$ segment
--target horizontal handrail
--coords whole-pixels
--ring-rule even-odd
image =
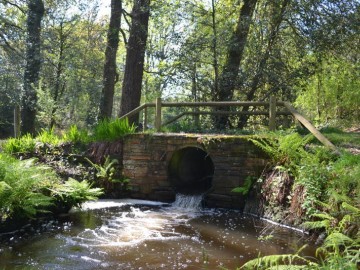
[[[302,124],[322,143],[327,147],[339,153],[336,147],[323,135],[303,116],[288,102],[276,101],[274,97],[270,97],[270,102],[254,101],[222,101],[200,102],[162,102],[160,98],[157,99],[155,103],[145,103],[126,114],[120,117],[120,119],[133,116],[145,109],[145,116],[146,114],[146,108],[155,107],[155,129],[160,132],[161,126],[167,125],[177,120],[186,115],[198,115],[202,114],[213,115],[269,115],[269,130],[275,130],[275,121],[276,115],[292,115]],[[269,107],[269,111],[203,111],[183,112],[164,123],[161,123],[161,108],[164,107],[229,107],[231,106],[239,107],[242,106],[252,107],[258,106]],[[276,106],[284,106],[288,111],[276,111]],[[144,125],[144,129],[146,129],[146,125]],[[145,119],[146,124],[147,119]]]
[[[164,107],[211,107],[234,106],[269,106],[269,102],[251,101],[225,101],[227,102],[220,101],[216,102],[214,101],[212,102],[161,102],[161,106]],[[153,103],[145,103],[124,115],[119,118],[121,119],[133,116],[141,111],[146,108],[151,107],[156,107],[156,103],[151,102]],[[280,101],[277,101],[276,104],[278,106],[284,106],[284,102]]]
[[[193,112],[189,111],[191,112],[183,112],[180,114],[162,124],[162,126],[165,126],[174,122],[184,116],[189,115],[267,115],[270,113],[267,111],[256,111],[252,112],[248,111],[213,111],[215,112],[203,111]],[[275,113],[278,115],[291,115],[291,113],[287,111],[279,111]]]

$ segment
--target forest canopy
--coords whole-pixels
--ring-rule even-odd
[[[173,0],[160,1],[140,0],[111,0],[111,9],[108,14],[104,14],[104,2],[93,0],[0,0],[0,137],[13,136],[13,116],[15,107],[20,108],[22,115],[22,133],[35,133],[43,128],[67,129],[74,124],[84,128],[91,127],[103,118],[116,117],[125,113],[144,102],[152,102],[158,97],[168,101],[185,101],[268,100],[272,94],[279,100],[291,101],[318,125],[332,125],[346,127],[358,124],[360,117],[359,57],[360,39],[360,2],[356,0],[198,0],[187,1]],[[246,127],[248,120],[247,116],[212,122],[213,127]]]

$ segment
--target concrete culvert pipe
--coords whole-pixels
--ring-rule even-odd
[[[214,165],[209,155],[203,150],[197,147],[186,147],[174,152],[169,164],[168,171],[169,179],[173,186],[176,192],[184,194],[200,194],[205,192],[211,188],[212,183],[212,179],[214,172]]]

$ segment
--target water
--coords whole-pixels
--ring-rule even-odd
[[[19,232],[0,235],[0,269],[217,269],[221,266],[230,269],[235,269],[250,259],[257,257],[260,252],[262,255],[287,253],[297,251],[304,243],[303,237],[295,232],[265,222],[260,220],[242,216],[239,212],[226,210],[200,209],[201,196],[178,196],[176,202],[171,205],[155,202],[135,200],[102,200],[86,203],[82,209],[73,210],[70,214],[51,221],[44,222],[35,227],[27,227]],[[313,250],[309,249],[305,252],[312,254]]]

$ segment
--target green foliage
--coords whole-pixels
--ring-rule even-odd
[[[360,155],[353,155],[349,153],[344,152],[338,159],[331,164],[331,167],[334,180],[330,182],[332,190],[336,191],[336,193],[342,196],[347,196],[353,198],[356,203],[357,201],[357,207],[360,207]]]
[[[88,134],[87,130],[79,130],[77,126],[76,125],[72,125],[68,131],[64,134],[63,139],[65,141],[67,141],[75,143],[88,143],[90,140],[89,134]]]
[[[92,188],[91,184],[85,180],[80,182],[70,177],[66,182],[55,189],[53,189],[54,195],[60,197],[62,202],[63,202],[67,205],[80,207],[82,203],[91,200],[95,200],[104,193],[101,188]]]
[[[9,218],[33,218],[38,212],[45,211],[48,207],[52,205],[52,199],[48,191],[51,186],[59,184],[59,180],[53,171],[49,168],[45,166],[35,166],[36,159],[20,161],[5,154],[0,154],[0,217],[3,221]]]
[[[42,129],[40,133],[36,136],[35,140],[44,144],[48,144],[56,146],[57,145],[61,143],[62,141],[54,132],[54,128],[49,129],[51,130],[43,129]]]
[[[287,167],[292,170],[292,173],[296,174],[296,170],[298,165],[302,159],[308,155],[304,148],[309,142],[312,138],[312,136],[308,136],[302,137],[297,133],[293,133],[284,135],[274,133],[267,137],[263,137],[255,136],[249,140],[259,147],[270,156],[274,164],[279,165],[283,165]]]
[[[354,206],[344,201],[340,206],[338,210],[331,205],[321,203],[322,205],[327,207],[326,212],[317,213],[311,216],[317,220],[305,222],[303,226],[308,229],[323,229],[326,233],[326,237],[321,247],[317,248],[317,255],[323,258],[321,266],[319,269],[357,269],[358,263],[360,256],[360,237],[359,233],[360,223],[360,208]],[[327,213],[332,210],[331,214]]]
[[[69,206],[78,205],[87,200],[93,200],[102,193],[100,189],[94,189],[85,181],[80,182],[70,179],[63,184],[61,180],[52,169],[46,166],[36,165],[36,159],[18,160],[6,154],[0,154],[0,223],[13,218],[22,219],[34,218],[38,214],[44,212],[48,212],[54,205],[56,197],[61,204],[66,204]]]
[[[243,186],[237,187],[231,190],[231,192],[240,193],[242,195],[246,195],[248,194],[250,190],[253,185],[253,184],[256,180],[256,178],[252,177],[247,177],[244,182]]]
[[[358,103],[360,99],[360,93],[359,89],[360,85],[358,78],[359,72],[356,63],[347,56],[340,56],[331,55],[324,57],[320,54],[316,55],[309,55],[308,58],[314,58],[315,66],[315,73],[307,79],[308,82],[302,89],[297,98],[296,103],[305,110],[307,115],[313,120],[318,123],[328,123],[340,126],[357,125],[359,117]]]
[[[334,144],[339,147],[346,147],[350,146],[355,147],[360,147],[360,133],[354,132],[345,132],[339,128],[331,127],[320,128],[321,133],[322,133]],[[314,139],[311,143],[318,143],[318,140]]]
[[[257,145],[270,155],[273,165],[279,165],[289,170],[295,179],[295,185],[299,185],[304,187],[302,207],[308,217],[318,212],[318,201],[328,200],[331,190],[337,190],[337,194],[348,196],[354,189],[359,191],[359,180],[360,172],[359,157],[348,154],[344,154],[339,157],[334,155],[326,149],[321,147],[305,147],[312,140],[312,136],[301,137],[298,133],[293,134],[272,136],[269,138],[258,138],[252,139],[253,143]],[[357,196],[355,192],[353,197]]]
[[[36,144],[34,138],[29,134],[27,134],[19,138],[9,138],[3,145],[3,149],[5,153],[13,154],[20,153],[29,153],[34,152],[35,146]]]
[[[249,261],[239,268],[237,269],[245,269],[243,270],[249,269],[253,270],[255,269],[260,270],[264,269],[268,270],[275,269],[289,269],[287,270],[295,269],[293,270],[300,269],[309,269],[309,268],[317,265],[308,259],[298,255],[305,246],[304,246],[295,254],[291,254],[271,255],[260,257]]]
[[[306,222],[302,225],[307,229],[315,230],[322,229],[326,230],[326,237],[322,245],[317,249],[316,253],[318,258],[318,262],[311,261],[300,255],[301,248],[296,254],[271,255],[262,257],[246,262],[240,269],[264,269],[268,270],[273,269],[312,269],[316,270],[345,269],[354,270],[358,269],[358,264],[360,257],[360,237],[359,233],[360,223],[360,209],[350,204],[343,202],[340,207],[339,211],[334,211],[332,215],[327,212],[321,212],[311,215],[316,220]],[[331,205],[320,203],[323,206],[332,209]]]
[[[108,190],[112,188],[113,184],[120,184],[120,185],[123,190],[127,190],[128,189],[129,179],[121,178],[116,178],[116,170],[115,166],[119,164],[118,160],[116,159],[112,159],[108,155],[105,160],[103,165],[100,165],[92,162],[88,159],[85,159],[96,169],[97,173],[96,175],[97,177],[97,184],[102,187]]]
[[[128,119],[126,118],[121,120],[118,118],[114,120],[107,120],[107,119],[100,121],[96,127],[94,129],[93,140],[98,141],[113,141],[119,139],[128,134],[133,133],[135,132],[136,128],[134,125],[130,125]]]
[[[304,202],[303,200],[302,208],[305,209],[307,217],[308,217],[315,213],[317,210],[316,202],[320,200],[326,200],[328,195],[325,191],[328,187],[328,181],[330,177],[330,173],[329,169],[325,163],[321,163],[314,155],[308,154],[308,158],[304,158],[301,162],[297,169],[297,176],[295,180],[295,185],[301,185],[305,187]]]

